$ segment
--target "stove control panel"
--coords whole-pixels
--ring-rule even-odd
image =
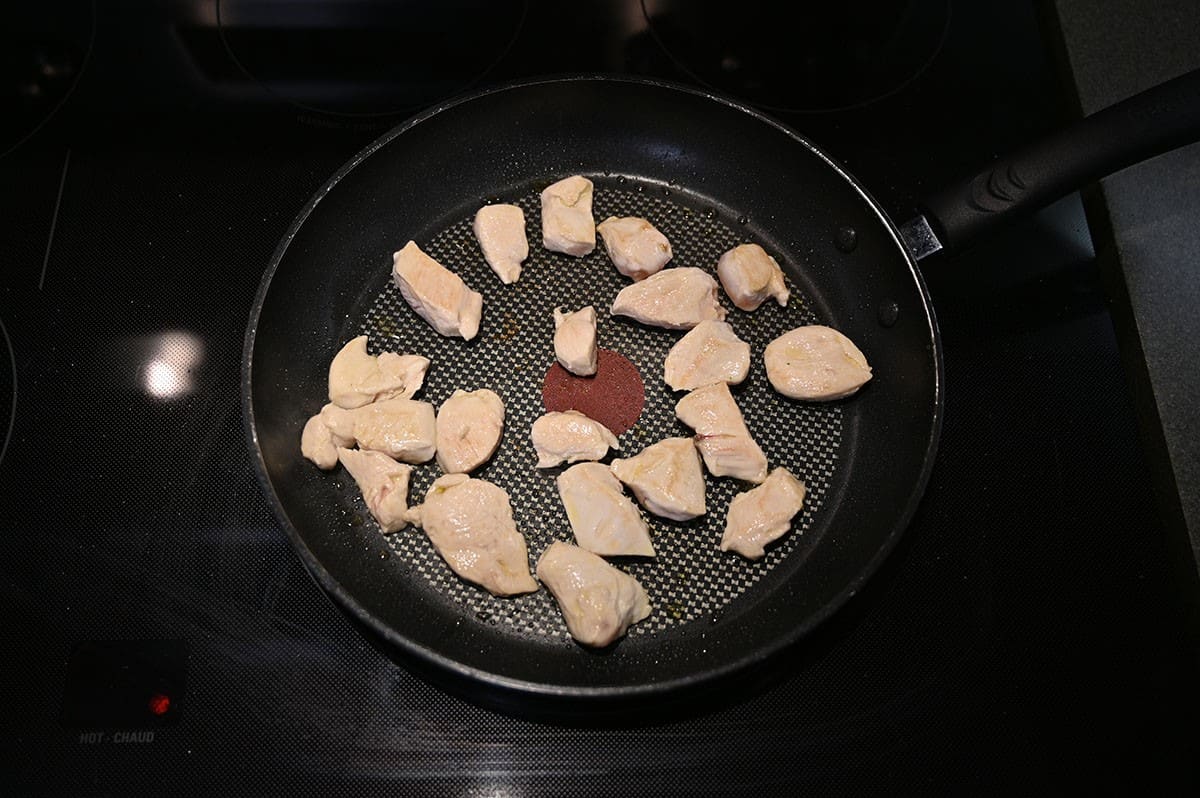
[[[179,722],[184,704],[188,658],[188,644],[181,640],[112,640],[82,642],[75,647],[68,661],[62,713],[63,726],[96,738],[88,742],[138,742],[152,736],[153,730],[171,726]]]

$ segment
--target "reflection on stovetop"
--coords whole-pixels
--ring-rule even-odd
[[[243,335],[259,277],[293,216],[336,168],[415,106],[457,89],[551,72],[606,71],[712,83],[752,101],[791,87],[772,112],[841,159],[891,211],[904,215],[920,195],[1064,118],[1033,8],[938,2],[844,3],[838,11],[813,12],[808,24],[840,20],[825,41],[808,29],[796,41],[829,43],[795,65],[815,80],[850,63],[873,65],[887,37],[843,23],[854,12],[906,23],[928,18],[893,73],[869,70],[823,92],[781,80],[787,34],[771,30],[758,53],[742,21],[717,36],[708,3],[497,4],[476,21],[496,30],[478,64],[441,65],[429,40],[403,56],[431,60],[409,83],[359,79],[380,55],[353,51],[378,41],[355,15],[322,18],[320,3],[223,3],[198,3],[137,10],[62,3],[62,9],[95,9],[95,41],[70,98],[22,144],[2,159],[6,243],[0,317],[12,367],[0,357],[0,424],[13,423],[0,458],[0,594],[7,622],[0,644],[4,778],[16,793],[240,792],[353,788],[436,794],[745,793],[804,789],[985,792],[1127,788],[1189,776],[1196,738],[1171,734],[1191,712],[1193,655],[1176,632],[1180,609],[1081,209],[1073,197],[975,249],[924,268],[942,328],[948,385],[943,443],[926,497],[902,543],[863,591],[811,639],[710,694],[609,718],[517,717],[483,708],[359,631],[320,590],[297,559],[254,479],[238,401]],[[63,705],[68,664],[86,641],[184,641],[188,668],[177,723],[140,737],[69,726]],[[445,31],[436,4],[402,4],[422,17],[406,26],[393,7],[385,32]],[[30,46],[61,40],[74,68],[85,62],[75,40],[21,27]],[[832,43],[852,32],[866,49],[843,54]]]
[[[739,5],[739,13],[730,15],[728,4],[715,2],[673,2],[642,0],[647,33],[678,69],[702,85],[742,98],[761,109],[778,112],[831,112],[864,107],[889,97],[920,78],[936,59],[948,37],[952,14],[949,0],[823,4],[787,4],[749,0]]]

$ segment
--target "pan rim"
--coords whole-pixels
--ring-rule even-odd
[[[642,699],[668,696],[724,678],[768,659],[798,642],[842,608],[880,568],[908,527],[925,492],[936,457],[943,422],[945,382],[942,342],[927,285],[896,224],[863,185],[822,149],[784,123],[752,107],[717,92],[672,81],[634,76],[588,73],[563,73],[511,81],[446,99],[390,129],[355,154],[319,188],[297,214],[273,252],[256,292],[243,341],[240,387],[244,430],[250,445],[255,475],[274,513],[314,581],[361,624],[410,657],[464,679],[498,689],[551,700],[571,700],[594,704],[620,699]],[[542,85],[573,82],[625,83],[686,93],[732,108],[778,130],[824,162],[847,183],[885,227],[918,289],[934,360],[933,411],[921,469],[912,490],[880,546],[857,575],[820,608],[785,633],[725,663],[688,676],[629,685],[592,686],[551,684],[515,678],[464,664],[397,632],[364,607],[321,563],[298,532],[272,484],[258,436],[252,396],[254,344],[261,313],[275,275],[293,239],[323,198],[346,176],[384,146],[412,128],[456,106],[496,94]]]

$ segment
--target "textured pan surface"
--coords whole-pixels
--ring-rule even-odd
[[[650,328],[606,312],[619,290],[631,283],[612,266],[601,244],[582,260],[545,250],[541,245],[540,206],[536,190],[515,201],[524,209],[532,252],[518,282],[503,286],[484,261],[467,217],[421,244],[423,249],[483,293],[488,321],[476,342],[440,336],[409,308],[394,285],[389,284],[369,309],[360,329],[369,334],[372,351],[392,350],[426,355],[433,362],[421,397],[440,405],[454,390],[496,389],[506,403],[506,435],[488,466],[474,473],[508,490],[518,527],[527,537],[532,565],[552,539],[574,540],[553,478],[563,469],[536,470],[528,432],[532,422],[546,410],[542,400],[543,377],[553,359],[553,307],[576,309],[589,304],[597,308],[599,344],[635,362],[645,385],[645,404],[635,426],[619,437],[623,457],[667,437],[692,435],[673,415],[677,395],[661,380],[663,358],[684,332]],[[735,492],[752,487],[732,479],[707,477],[707,514],[688,523],[674,522],[646,513],[658,557],[621,563],[648,591],[654,608],[651,617],[631,628],[631,635],[654,633],[669,626],[711,618],[792,551],[796,540],[788,536],[760,563],[718,550],[728,504]],[[753,371],[736,391],[736,400],[772,467],[783,465],[808,484],[807,509],[795,520],[798,533],[810,528],[834,473],[841,434],[841,405],[789,402],[770,388],[760,359],[765,345],[782,332],[818,320],[794,285],[787,308],[769,302],[752,314],[736,310],[722,291],[721,301],[736,332],[752,347]],[[675,257],[669,266],[695,265],[714,275],[719,254],[749,238],[743,226],[716,218],[716,213],[682,204],[680,191],[593,176],[596,183],[594,216],[641,216],[652,221],[671,240]],[[394,553],[413,564],[420,577],[479,619],[506,625],[514,631],[569,639],[562,618],[548,591],[515,598],[496,598],[455,576],[437,555],[422,532],[410,529],[387,537]],[[418,503],[441,470],[433,462],[414,471],[410,503]],[[350,479],[342,500],[372,524]]]
[[[646,81],[587,78],[541,81],[491,90],[435,108],[384,136],[337,173],[299,216],[264,276],[247,332],[243,391],[247,423],[264,489],[314,578],[352,615],[400,652],[471,684],[552,698],[605,699],[664,693],[738,671],[801,637],[851,597],[885,557],[915,509],[929,472],[940,426],[942,379],[939,341],[925,289],[891,224],[855,182],[801,137],[746,108],[694,91]],[[540,408],[540,385],[551,358],[551,307],[593,303],[601,320],[600,344],[637,363],[648,394],[638,426],[621,438],[624,455],[684,428],[673,419],[674,398],[661,379],[662,357],[681,333],[645,328],[606,313],[612,298],[625,283],[600,250],[579,262],[541,249],[536,196],[547,183],[571,174],[587,174],[597,181],[595,217],[624,212],[646,216],[671,237],[679,264],[713,269],[719,252],[740,241],[757,241],[784,265],[794,296],[786,311],[768,303],[751,315],[730,309],[730,320],[756,353],[751,374],[736,396],[772,465],[786,465],[809,482],[814,494],[793,533],[757,564],[715,552],[725,506],[737,483],[709,478],[710,515],[690,524],[654,521],[659,561],[622,564],[648,584],[656,613],[616,646],[597,653],[571,643],[546,593],[512,601],[492,599],[451,577],[418,530],[380,536],[345,472],[322,473],[298,456],[298,431],[323,401],[327,365],[343,342],[367,329],[373,347],[422,352],[434,360],[423,396],[438,404],[456,388],[491,387],[503,396],[510,412],[501,452],[479,475],[507,487],[534,559],[550,539],[570,536],[550,473],[534,472],[527,427]],[[816,407],[781,400],[769,390],[761,364],[762,346],[779,332],[816,319],[848,334],[870,358],[876,375],[859,396]],[[486,299],[481,333],[472,343],[441,339],[389,288],[391,254],[411,238],[461,273]],[[503,287],[479,257],[468,223],[480,205],[500,199],[525,206],[532,255],[518,284]],[[858,245],[849,253],[833,246],[836,231],[853,226]],[[418,469],[411,496],[415,502],[438,470],[432,465]]]

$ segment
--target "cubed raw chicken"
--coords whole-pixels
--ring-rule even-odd
[[[729,323],[722,321],[706,320],[701,322],[686,334],[671,348],[664,361],[664,380],[673,390],[689,390],[716,382],[738,384],[746,378],[750,363],[750,346],[738,337]]]
[[[456,390],[442,405],[437,414],[436,423],[436,457],[439,465],[445,473],[469,473],[487,461],[496,450],[501,440],[505,416],[505,407],[500,397],[489,388],[469,392]]]
[[[719,303],[717,282],[703,270],[693,267],[676,267],[661,271],[620,291],[612,304],[611,314],[627,316],[645,324],[673,329],[691,329],[704,320],[724,320],[726,313]]]
[[[809,325],[796,328],[774,339],[764,350],[764,362],[768,378],[775,390],[787,397],[806,400],[823,401],[839,399],[855,394],[873,375],[864,355],[849,338],[834,329],[820,325]]]
[[[321,411],[320,418],[345,447],[356,445],[361,449],[381,452],[397,460],[414,464],[426,462],[434,456],[436,449],[436,418],[433,406],[429,403],[410,399],[389,399],[349,410],[328,403]]]
[[[507,596],[537,591],[538,587],[530,572],[525,538],[516,528],[508,495],[503,489],[487,481],[471,478],[464,474],[450,474],[438,478],[428,490],[424,503],[409,510],[405,519],[423,529],[438,552],[456,574],[498,596]]]
[[[637,580],[608,563],[595,554],[560,541],[554,541],[543,553],[538,562],[537,575],[554,597],[563,615],[570,634],[580,643],[594,647],[605,647],[625,634],[629,626],[648,617],[651,611],[648,595]]]
[[[553,315],[555,325],[554,348],[557,361],[567,370],[579,376],[590,376],[596,373],[598,357],[596,338],[596,315],[594,307],[589,305],[575,312],[563,312],[561,308],[554,308]]]
[[[691,439],[682,437],[665,439],[649,446],[631,458],[614,460],[611,467],[613,474],[633,492],[643,507],[654,514],[674,520],[686,520],[702,515],[706,512],[704,479],[700,459]]]
[[[460,336],[467,341],[473,339],[479,330],[482,310],[482,295],[470,289],[459,276],[448,270],[421,250],[415,242],[409,241],[402,249],[394,253],[393,279],[407,303],[438,332],[445,336]]]
[[[339,460],[355,480],[371,513],[385,533],[395,532],[406,526],[407,498],[409,480],[412,468],[378,452],[339,448],[337,452]]]
[[[752,243],[737,246],[724,253],[718,261],[717,272],[722,285],[735,306],[746,311],[754,311],[767,297],[774,297],[780,306],[786,306],[789,296],[782,271],[776,260],[765,252],[761,246]]]
[[[506,203],[481,207],[474,218],[473,229],[486,261],[504,284],[517,282],[521,273],[521,264],[529,255],[524,213],[521,208]]]
[[[543,243],[546,249],[579,257],[586,255],[594,250],[596,229],[592,213],[593,183],[578,174],[556,182],[541,192],[541,207],[543,231]]]
[[[647,525],[637,507],[624,492],[620,483],[607,466],[592,461],[572,466],[557,477],[556,484],[578,546],[601,556],[655,556]]]
[[[775,468],[762,484],[733,498],[728,509],[726,525],[720,545],[722,551],[734,551],[749,559],[761,559],[765,553],[764,546],[781,537],[791,528],[791,519],[802,509],[807,487],[784,467]]]
[[[384,352],[375,357],[367,353],[368,336],[362,335],[351,340],[335,355],[328,372],[328,388],[329,400],[341,408],[352,409],[380,400],[395,398],[411,398],[421,386],[430,363],[429,359],[418,355],[402,355],[392,352]]]
[[[581,461],[602,459],[608,452],[610,448],[619,449],[619,444],[616,438],[605,426],[577,411],[548,412],[534,421],[531,427],[531,439],[538,457],[536,468],[549,468],[564,463],[575,463]]]
[[[709,472],[715,476],[729,476],[759,484],[766,478],[768,465],[766,456],[754,440],[745,424],[743,416],[726,384],[718,382],[691,391],[678,402],[675,409],[676,417],[695,431],[695,443]]]
[[[609,258],[620,273],[635,280],[640,281],[661,270],[672,258],[672,248],[667,238],[646,219],[637,217],[610,217],[597,226]]]
[[[324,421],[322,414],[318,413],[308,419],[302,431],[301,440],[301,454],[325,471],[335,467],[338,462],[337,447],[354,445],[353,439],[336,436]],[[326,407],[336,407],[331,404]]]

